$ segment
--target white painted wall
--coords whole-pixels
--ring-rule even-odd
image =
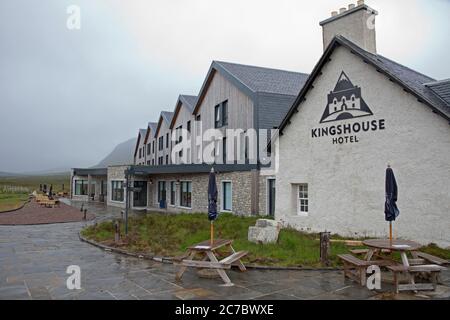
[[[385,237],[388,233],[388,224],[384,219],[384,186],[386,165],[390,162],[395,174],[399,190],[398,204],[400,215],[394,225],[394,236],[424,243],[434,242],[443,247],[450,246],[450,127],[447,121],[392,82],[345,48],[341,47],[335,50],[330,61],[322,69],[323,75],[316,78],[313,89],[307,94],[307,100],[301,104],[300,112],[294,115],[279,141],[279,170],[277,174],[276,218],[298,229],[317,232],[326,230],[346,236],[362,236]],[[366,117],[324,124],[319,124],[323,112],[327,104],[327,94],[333,89],[342,70],[346,73],[354,85],[362,87],[362,96],[374,115]],[[341,123],[349,123],[385,118],[386,129],[382,131],[357,133],[359,142],[354,144],[332,145],[331,137],[311,138],[311,129]],[[295,195],[292,191],[292,184],[309,183],[309,215],[298,217],[294,203]]]

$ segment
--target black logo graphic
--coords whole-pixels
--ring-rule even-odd
[[[368,116],[374,115],[361,96],[361,88],[357,86],[354,86],[343,70],[340,76],[333,91],[328,94],[328,104],[322,116],[320,123],[324,123]]]

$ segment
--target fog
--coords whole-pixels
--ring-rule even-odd
[[[18,172],[89,166],[96,164],[119,143],[137,135],[137,131],[149,121],[156,121],[161,110],[173,110],[178,94],[197,94],[212,60],[219,60],[270,67],[309,73],[322,53],[321,29],[318,23],[330,16],[330,12],[352,2],[340,0],[306,1],[290,0],[231,0],[223,1],[201,0],[87,0],[83,1],[47,0],[1,0],[0,6],[0,171]],[[373,0],[365,2],[379,12],[377,19],[377,50],[383,55],[437,79],[449,78],[450,74],[449,51],[450,1]],[[67,7],[74,4],[80,7],[80,29],[67,29]]]

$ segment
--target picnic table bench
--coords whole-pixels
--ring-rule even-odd
[[[390,260],[371,260],[373,261],[362,260],[350,254],[342,254],[337,256],[343,261],[344,265],[344,277],[347,277],[357,282],[362,286],[366,286],[366,270],[368,266],[372,265],[385,266],[391,265],[394,263]]]
[[[240,251],[236,252],[232,246],[232,240],[216,239],[211,245],[210,240],[204,241],[193,246],[188,247],[187,252],[182,256],[174,259],[174,263],[181,266],[180,270],[176,273],[176,279],[180,280],[188,267],[217,270],[216,271],[227,286],[232,286],[233,284],[224,270],[231,269],[232,264],[236,266],[242,271],[246,271],[245,265],[240,260],[249,253],[246,251]],[[220,260],[217,259],[217,251],[223,248],[227,248],[230,253],[230,255]],[[202,260],[194,260],[198,255]]]
[[[422,290],[435,290],[438,282],[438,278],[439,274],[442,270],[446,270],[446,268],[438,265],[416,265],[412,266],[396,265],[386,267],[393,272],[394,276],[394,282],[396,293],[399,293],[399,291],[405,291],[409,290],[413,291]],[[409,281],[411,283],[405,284],[400,284],[398,275],[401,273],[405,273],[410,278],[414,279],[415,275],[423,272],[431,274],[431,283],[417,283]]]

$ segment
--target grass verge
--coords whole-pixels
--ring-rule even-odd
[[[28,201],[28,194],[26,193],[4,193],[0,191],[0,212],[12,210],[19,208],[27,199]]]
[[[187,247],[210,238],[209,222],[204,214],[168,214],[152,213],[144,216],[129,218],[129,238],[117,244],[114,243],[114,227],[111,221],[103,222],[95,226],[88,227],[82,231],[82,235],[90,239],[107,245],[114,246],[134,252],[155,254],[161,256],[175,256],[183,254]],[[219,218],[215,223],[215,238],[233,239],[233,247],[237,250],[249,250],[249,254],[243,262],[269,266],[320,267],[318,234],[307,234],[291,229],[282,229],[277,244],[255,244],[247,240],[248,227],[254,225],[257,217],[240,217],[230,214],[221,214]],[[331,266],[339,265],[337,255],[341,253],[348,253],[349,247],[342,243],[331,243]],[[446,258],[450,258],[450,251],[439,248],[435,246],[427,247],[424,251]]]

